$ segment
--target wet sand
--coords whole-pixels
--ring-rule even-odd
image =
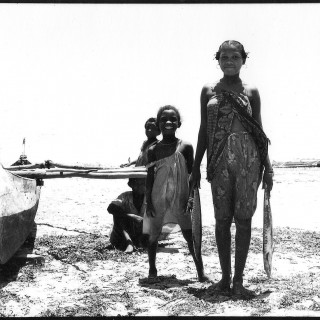
[[[201,283],[197,281],[195,267],[180,233],[173,234],[167,240],[160,243],[157,262],[159,281],[155,283],[147,283],[148,265],[147,252],[140,250],[130,255],[109,248],[109,236],[113,217],[106,212],[107,204],[120,193],[128,189],[127,180],[90,180],[81,178],[46,180],[43,188],[36,218],[37,233],[33,251],[44,259],[32,259],[28,261],[15,259],[0,267],[1,291],[0,316],[66,316],[169,315],[272,316],[318,316],[320,308],[320,229],[319,200],[320,180],[320,168],[308,169],[275,169],[274,189],[272,193],[271,204],[273,214],[275,250],[273,258],[272,278],[268,279],[263,269],[262,248],[262,189],[258,195],[258,207],[253,220],[252,240],[245,271],[244,284],[259,295],[253,300],[240,300],[213,292],[211,283]],[[203,179],[200,192],[203,216],[203,258],[206,272],[217,282],[220,278],[220,269],[214,236],[214,216],[209,184]],[[233,225],[232,234],[234,239],[235,230]]]

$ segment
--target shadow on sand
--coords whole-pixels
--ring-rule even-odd
[[[17,281],[18,276],[21,268],[28,264],[40,263],[38,259],[31,259],[27,254],[32,254],[36,237],[37,231],[37,226],[35,222],[31,232],[23,244],[13,257],[4,264],[0,266],[0,290],[6,286],[13,281]]]
[[[193,295],[199,299],[204,300],[211,303],[218,303],[230,300],[236,301],[237,300],[254,300],[267,298],[272,292],[268,290],[255,295],[254,297],[250,297],[250,298],[237,295],[234,295],[230,292],[223,291],[219,291],[215,289],[215,285],[214,284],[206,288],[196,288],[190,287],[187,289],[188,293]]]
[[[187,280],[177,279],[175,275],[165,275],[161,276],[158,276],[154,278],[150,279],[148,278],[143,278],[139,279],[139,286],[143,287],[147,287],[151,289],[164,290],[169,288],[186,286],[190,284],[195,283],[195,281]]]

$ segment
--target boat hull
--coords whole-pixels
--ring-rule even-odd
[[[31,231],[32,229],[39,202],[40,194],[40,186],[37,186],[36,180],[21,177],[10,172],[4,169],[0,165],[0,250],[0,264],[6,263],[22,245]]]

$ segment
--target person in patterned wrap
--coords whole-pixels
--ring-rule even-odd
[[[257,191],[263,177],[263,188],[273,189],[273,171],[268,154],[268,147],[269,141],[262,128],[260,95],[257,88],[242,81],[240,77],[240,70],[247,60],[247,55],[242,44],[233,40],[227,40],[221,44],[215,56],[219,66],[223,73],[223,77],[218,81],[204,85],[201,92],[201,120],[195,157],[189,185],[200,187],[201,174],[200,165],[205,152],[207,152],[207,179],[211,184],[212,193],[216,223],[215,228],[215,234],[222,274],[221,280],[214,285],[215,290],[229,293],[246,298],[254,297],[254,292],[243,287],[243,273],[245,266],[251,238],[251,221],[257,205]],[[231,282],[231,225],[234,218],[236,227],[235,246],[235,273]]]

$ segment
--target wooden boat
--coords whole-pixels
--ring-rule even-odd
[[[40,195],[41,183],[37,183],[35,179],[24,178],[6,170],[0,165],[0,264],[6,263],[22,245],[31,231],[33,226],[35,216],[37,211]]]

